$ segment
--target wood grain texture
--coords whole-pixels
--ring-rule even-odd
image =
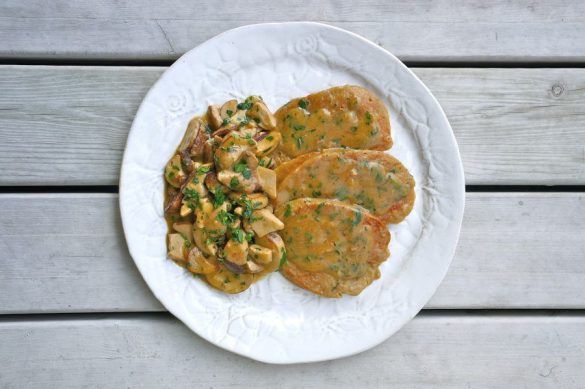
[[[200,0],[195,3],[176,0],[129,2],[84,0],[80,1],[4,0],[0,5],[0,36],[4,37],[0,50],[0,57],[15,58],[160,60],[176,58],[187,50],[228,29],[252,23],[302,20],[323,22],[355,32],[390,50],[404,60],[421,61],[502,61],[576,62],[585,60],[585,23],[585,5],[578,1],[564,1],[536,2],[528,0],[514,1],[498,0],[487,3],[480,1],[463,2],[415,0],[410,2],[369,0],[351,2],[306,0],[295,2],[273,1],[268,4],[260,0],[215,2],[211,0]]]
[[[135,112],[145,93],[164,69],[144,67],[82,67],[0,66],[0,185],[114,185],[118,183],[119,169],[126,138]],[[450,120],[460,148],[468,184],[585,185],[585,69],[467,69],[419,68],[415,70],[440,101]]]
[[[107,387],[158,388],[163,387],[242,388],[337,388],[440,387],[459,388],[534,387],[577,388],[585,381],[585,317],[574,315],[534,315],[518,316],[501,314],[493,316],[461,315],[446,316],[422,313],[384,343],[359,355],[329,362],[280,366],[258,363],[217,348],[194,334],[184,325],[168,315],[131,315],[120,318],[92,317],[76,320],[49,317],[36,321],[3,321],[0,325],[0,379],[4,387],[51,388]]]
[[[0,313],[95,312],[124,311],[158,311],[163,309],[144,283],[126,249],[119,217],[117,196],[112,194],[5,194],[0,197]],[[585,193],[469,193],[459,246],[447,277],[426,308],[585,308]]]

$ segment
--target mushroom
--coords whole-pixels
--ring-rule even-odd
[[[173,187],[178,188],[186,181],[187,175],[184,171],[182,167],[181,160],[181,156],[176,153],[166,165],[164,175],[167,182]]]
[[[193,232],[193,237],[196,245],[203,253],[214,256],[218,253],[218,245],[207,238],[207,234],[205,229],[201,228],[194,227]]]
[[[222,120],[220,112],[220,108],[216,105],[211,105],[208,107],[207,116],[208,120],[213,129],[216,130],[222,125]]]
[[[252,261],[247,261],[245,265],[245,267],[248,273],[257,273],[261,272],[264,268],[264,267],[259,265]]]
[[[264,208],[268,205],[269,201],[267,196],[261,193],[253,193],[248,195],[248,199],[250,200],[253,209],[260,209]]]
[[[255,240],[257,244],[270,249],[272,252],[272,260],[269,265],[265,265],[264,273],[268,273],[274,271],[279,268],[282,262],[284,262],[286,253],[284,242],[278,233],[273,232],[268,234],[263,237],[257,237]]]
[[[187,129],[178,149],[180,153],[184,155],[185,151],[191,156],[198,157],[202,155],[204,143],[210,137],[205,130],[205,126],[203,121],[198,116],[189,122]]]
[[[277,123],[275,116],[271,113],[265,103],[261,100],[257,100],[252,103],[251,107],[247,111],[247,116],[255,120],[259,125],[261,127],[267,130],[275,130]]]
[[[169,196],[165,205],[164,210],[165,216],[175,215],[179,213],[182,204],[183,194],[179,191],[177,191],[177,192]]]
[[[199,158],[203,155],[205,144],[210,138],[203,125],[201,124],[197,133],[189,149],[189,153],[191,157],[195,157]]]
[[[263,156],[265,157],[261,157],[259,161],[259,166],[264,167],[271,169],[272,169],[276,166],[275,161],[272,157],[268,156]]]
[[[275,199],[277,195],[276,188],[276,174],[274,170],[269,169],[259,166],[256,170],[258,181],[259,186],[261,187],[263,191],[267,193],[270,198]]]
[[[217,170],[221,171],[226,169],[231,170],[236,162],[245,151],[256,147],[256,143],[253,139],[246,136],[240,136],[237,132],[232,132],[225,137],[216,151],[215,154]]]
[[[248,243],[245,239],[240,242],[234,239],[229,239],[224,248],[223,252],[225,259],[237,265],[242,265],[246,264],[248,251]]]
[[[217,178],[217,174],[215,172],[211,172],[206,175],[205,180],[205,182],[204,180],[205,185],[209,191],[215,194],[219,191],[223,192],[224,194],[228,192],[230,190],[221,184]]]
[[[222,119],[228,119],[233,116],[236,112],[238,103],[236,99],[232,99],[223,104],[220,110],[220,114]]]
[[[185,217],[191,214],[193,210],[193,209],[189,202],[185,200],[183,200],[179,213],[179,214],[181,217]]]
[[[247,193],[252,193],[258,189],[258,183],[256,175],[250,175],[249,178],[245,178],[243,174],[232,171],[227,170],[223,170],[218,173],[217,177],[220,182],[225,185],[232,190],[237,191],[243,191]]]
[[[191,273],[200,274],[209,274],[214,272],[219,269],[219,265],[216,259],[212,257],[208,258],[204,255],[200,249],[194,246],[189,252],[187,258],[187,268]]]
[[[255,262],[259,264],[269,264],[272,260],[272,252],[270,249],[261,246],[257,244],[252,244],[249,248],[248,254],[248,258]]]
[[[227,269],[233,273],[237,274],[241,274],[245,273],[245,270],[243,266],[235,264],[227,260],[225,260],[224,259],[223,264]]]
[[[227,230],[227,224],[224,224],[225,220],[221,218],[221,215],[227,212],[228,203],[225,202],[217,208],[212,210],[209,214],[205,222],[204,228],[208,237],[215,241],[221,239],[225,234]]]
[[[272,131],[266,136],[259,140],[256,146],[255,153],[260,158],[264,157],[270,154],[275,151],[280,144],[282,139],[282,135],[276,131]]]
[[[209,139],[204,143],[203,148],[203,154],[202,156],[203,162],[212,164],[217,142],[213,139]]]
[[[284,228],[284,224],[274,215],[268,209],[264,208],[265,209],[255,210],[252,212],[252,216],[250,220],[250,225],[255,234],[259,237],[264,236],[272,232],[280,230]]]
[[[186,252],[187,242],[183,236],[179,233],[168,234],[168,250],[169,248],[168,256],[172,259],[177,261],[184,262],[187,253]]]
[[[199,206],[195,210],[195,214],[196,218],[194,227],[198,229],[202,229],[205,227],[206,223],[210,216],[213,211],[213,205],[209,198],[204,198],[199,200]]]

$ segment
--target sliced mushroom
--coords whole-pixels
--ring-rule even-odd
[[[238,104],[237,100],[233,99],[232,99],[223,104],[220,110],[220,114],[222,119],[228,119],[236,113]]]
[[[202,158],[204,150],[205,144],[210,138],[210,137],[205,128],[203,124],[200,124],[197,134],[194,139],[189,149],[189,153],[191,157]]]
[[[255,147],[256,145],[255,141],[239,135],[235,132],[232,132],[225,137],[218,148],[215,153],[215,158],[217,170],[219,171],[227,169],[231,170],[236,163],[244,152]]]
[[[179,214],[181,217],[185,217],[189,215],[193,212],[193,210],[192,205],[191,207],[188,201],[187,203],[184,199],[183,201],[179,212]]]
[[[213,193],[217,193],[219,191],[225,193],[229,192],[229,189],[220,182],[217,178],[217,174],[215,172],[211,172],[206,175],[204,183],[208,190]]]
[[[218,248],[217,244],[208,239],[205,229],[199,228],[195,226],[193,230],[193,235],[194,241],[196,245],[203,253],[214,256],[218,253]]]
[[[223,219],[218,216],[223,213],[227,212],[228,203],[225,202],[217,208],[212,211],[205,222],[205,226],[204,228],[208,237],[215,241],[221,240],[224,236],[227,230],[227,225],[223,223]]]
[[[195,210],[195,217],[196,215],[195,226],[199,229],[204,228],[210,216],[213,211],[213,205],[209,199],[210,198],[205,198],[199,200],[199,206]]]
[[[284,224],[273,214],[265,208],[266,209],[255,210],[252,212],[252,216],[250,220],[250,225],[254,232],[258,237],[262,237],[272,232],[280,230],[284,228]]]
[[[251,107],[247,111],[247,116],[253,119],[258,123],[260,127],[271,131],[276,129],[277,122],[275,116],[271,113],[266,105],[263,101],[259,100],[252,103]]]
[[[168,250],[169,248],[168,256],[172,259],[177,261],[184,262],[186,257],[187,252],[186,250],[188,243],[184,237],[180,233],[168,234]]]
[[[271,169],[272,169],[276,166],[275,161],[272,157],[268,156],[263,156],[265,157],[261,157],[259,161],[259,166],[264,167]]]
[[[214,257],[207,258],[198,247],[192,247],[188,254],[187,259],[187,268],[191,273],[200,274],[211,274],[219,269],[219,265]]]
[[[250,200],[253,209],[260,209],[264,208],[268,205],[269,201],[267,196],[261,193],[253,193],[248,195],[248,199]]]
[[[208,139],[204,144],[203,149],[203,153],[202,158],[204,163],[213,163],[213,159],[216,148],[216,143],[214,139]]]
[[[204,184],[206,177],[210,172],[214,165],[210,163],[206,164],[202,164],[197,162],[194,165],[194,170],[189,177],[189,179],[183,189],[183,193],[187,195],[189,191],[193,191],[197,193],[200,199],[201,198],[205,197],[209,194],[207,188]]]
[[[222,125],[222,119],[219,106],[215,105],[211,105],[208,107],[207,116],[208,120],[213,129],[216,130]]]
[[[224,259],[223,264],[227,269],[233,273],[238,274],[243,274],[246,272],[244,266],[238,265],[227,260],[225,260]]]
[[[256,242],[257,244],[270,249],[272,252],[272,261],[266,265],[262,274],[267,274],[272,272],[279,268],[280,264],[284,261],[286,251],[284,242],[278,233],[273,232],[263,237],[257,237]]]
[[[167,182],[172,186],[178,188],[185,182],[187,176],[182,167],[180,154],[175,154],[171,160],[166,164],[164,175]]]
[[[255,154],[261,158],[266,156],[270,154],[275,151],[280,144],[282,139],[282,135],[278,131],[273,131],[258,142],[256,147]]]
[[[227,170],[223,170],[218,173],[217,177],[220,182],[225,185],[232,190],[237,191],[243,191],[247,193],[252,193],[257,190],[259,186],[258,181],[255,175],[250,175],[249,178],[245,178],[243,174],[232,171]]]
[[[223,252],[225,259],[237,265],[243,265],[247,262],[248,248],[248,243],[245,239],[241,242],[234,239],[229,239],[224,248]]]
[[[182,205],[183,195],[180,191],[178,191],[174,194],[169,196],[165,205],[164,210],[165,216],[175,215],[179,213]]]
[[[247,261],[245,265],[245,269],[247,270],[247,273],[252,273],[252,274],[256,273],[260,273],[264,268],[264,267],[252,261]]]
[[[264,192],[266,192],[271,199],[275,199],[277,195],[276,186],[276,174],[274,170],[269,169],[259,166],[256,170],[258,181],[259,186],[261,187]]]
[[[265,247],[256,244],[249,245],[248,258],[255,262],[259,264],[269,264],[272,260],[272,251]]]

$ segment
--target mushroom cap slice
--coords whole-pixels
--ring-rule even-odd
[[[330,200],[302,198],[284,204],[276,209],[275,214],[285,221],[285,228],[279,232],[286,244],[287,260],[281,268],[281,273],[292,282],[303,288],[326,297],[339,297],[344,294],[357,295],[375,279],[380,276],[378,268],[389,256],[388,248],[390,233],[382,222],[362,207],[343,203],[337,200]]]
[[[242,292],[250,287],[254,281],[255,274],[237,274],[230,271],[221,263],[218,271],[207,275],[205,277],[208,283],[215,288],[221,291],[231,294],[241,293]]]
[[[256,277],[262,276],[262,277],[277,270],[286,257],[286,250],[284,242],[281,237],[278,233],[273,232],[261,237],[256,237],[255,242],[256,244],[271,250],[272,254],[271,262],[267,264],[263,264],[264,268],[263,271]]]

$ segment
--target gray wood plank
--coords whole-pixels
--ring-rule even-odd
[[[521,316],[501,314],[492,316],[470,315],[431,315],[422,313],[391,338],[373,349],[355,356],[328,362],[294,365],[269,365],[252,361],[215,347],[191,332],[177,320],[166,315],[133,315],[120,318],[84,317],[80,320],[45,318],[35,321],[3,321],[0,326],[0,379],[4,387],[51,388],[106,387],[151,388],[170,387],[232,388],[385,388],[392,387],[507,388],[511,387],[546,388],[581,388],[585,382],[585,318],[577,315],[529,315]]]
[[[119,167],[128,130],[136,110],[145,93],[164,68],[134,67],[82,67],[0,66],[0,185],[117,185]],[[585,69],[465,69],[419,68],[414,70],[437,96],[449,117],[460,147],[468,184],[494,184],[577,185],[585,183]]]
[[[0,313],[95,312],[122,311],[156,311],[163,310],[144,283],[127,252],[122,232],[116,194],[2,194],[0,200]],[[426,308],[585,308],[585,193],[469,193],[459,246],[448,275]]]
[[[370,0],[348,3],[303,0],[299,2],[273,1],[268,5],[261,0],[215,2],[210,0],[201,0],[195,3],[173,0],[121,3],[115,0],[83,1],[4,0],[0,6],[0,36],[4,37],[0,50],[0,57],[12,58],[89,59],[129,59],[133,60],[172,59],[217,34],[228,29],[252,23],[299,20],[322,21],[360,34],[390,50],[404,60],[421,61],[517,61],[576,62],[585,60],[585,23],[585,5],[578,1],[534,2],[529,0],[513,1],[499,0],[488,3],[415,0],[407,2]]]

